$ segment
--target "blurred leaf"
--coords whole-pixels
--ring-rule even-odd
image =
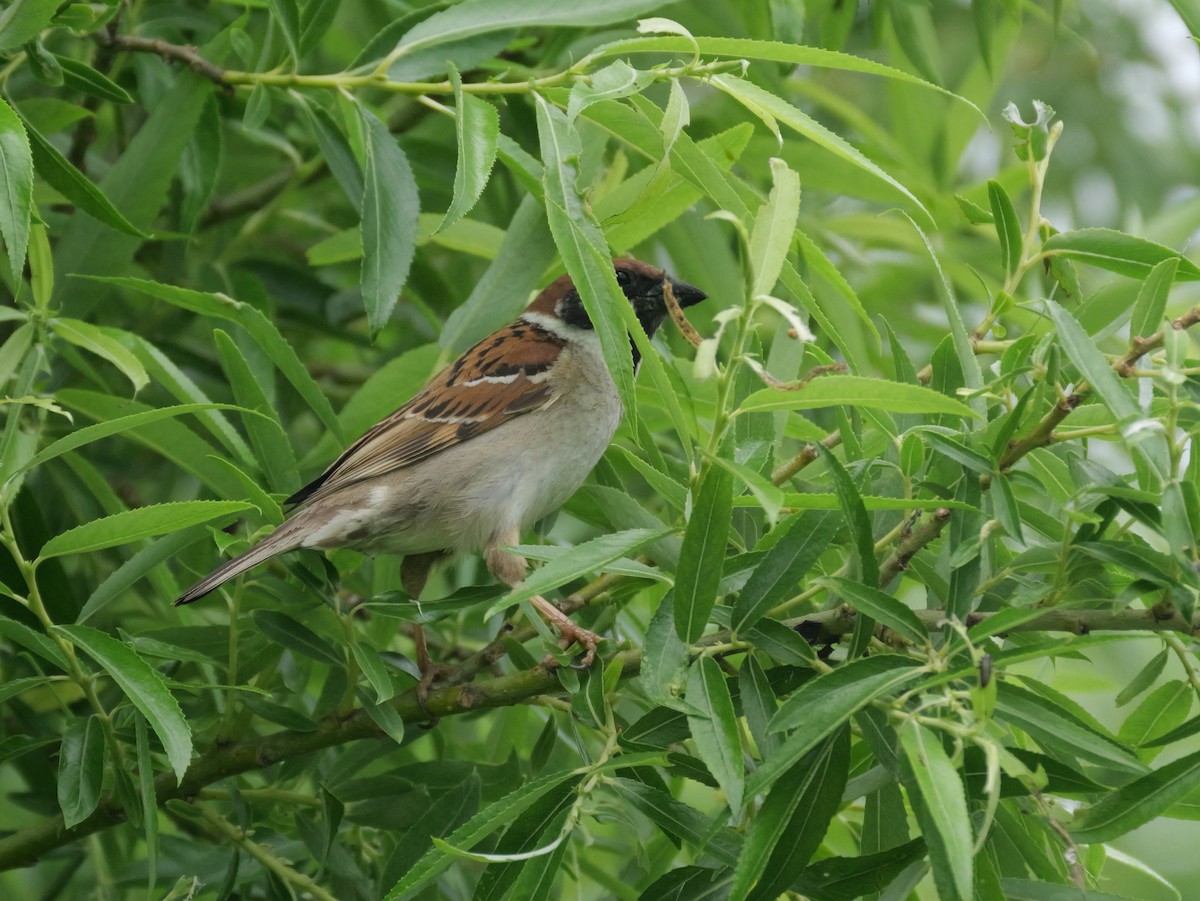
[[[125,90],[91,66],[81,61],[66,56],[55,54],[55,58],[62,71],[64,85],[70,89],[105,101],[123,104],[132,103],[133,99]]]
[[[337,667],[345,666],[344,656],[330,642],[288,615],[278,611],[259,609],[252,612],[253,623],[271,640],[286,648],[318,662]]]
[[[144,715],[161,742],[177,779],[181,781],[189,766],[192,750],[192,734],[186,718],[157,671],[152,668],[125,644],[104,633],[86,626],[73,625],[53,627],[76,647],[83,651],[103,668],[137,709]]]
[[[363,250],[362,291],[372,338],[376,336],[389,320],[408,276],[415,250],[419,205],[417,186],[406,156],[384,124],[364,107],[360,107],[360,117],[366,135],[362,227]]]
[[[1086,228],[1052,235],[1043,245],[1043,251],[1070,257],[1100,268],[1135,278],[1146,279],[1156,265],[1172,259],[1177,261],[1176,280],[1184,281],[1200,279],[1200,267],[1170,248],[1152,241],[1104,228]]]
[[[722,789],[731,811],[741,808],[744,771],[739,727],[728,686],[720,667],[713,658],[706,656],[698,659],[689,670],[686,699],[696,712],[688,715],[689,728],[699,755]]]
[[[292,58],[293,67],[298,67],[300,60],[300,36],[301,26],[298,0],[267,0],[274,19],[278,24],[286,42]]]
[[[53,537],[44,544],[39,553],[40,559],[69,554],[87,553],[183,529],[196,524],[209,522],[251,508],[248,503],[229,501],[188,501],[149,505],[108,516],[85,523]]]
[[[884,410],[895,413],[943,413],[966,417],[975,415],[967,406],[943,394],[921,386],[851,375],[829,375],[813,380],[797,390],[785,391],[771,388],[759,390],[745,399],[738,409],[739,413],[754,411],[815,409],[832,406],[850,406]]]
[[[34,38],[47,27],[60,4],[60,0],[16,0],[0,14],[0,52],[17,48]]]
[[[73,718],[64,733],[59,752],[59,767],[57,789],[59,805],[62,811],[64,826],[69,829],[83,821],[95,810],[100,800],[104,770],[104,738],[100,720],[95,715]]]
[[[725,552],[730,528],[732,495],[732,474],[723,467],[711,465],[705,469],[696,492],[691,515],[688,519],[681,550],[674,592],[674,615],[676,634],[682,642],[694,643],[702,634],[715,604],[722,574]]]

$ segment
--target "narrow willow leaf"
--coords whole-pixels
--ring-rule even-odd
[[[604,25],[631,19],[662,4],[660,0],[616,0],[593,6],[564,5],[560,0],[517,0],[499,5],[489,0],[465,0],[430,16],[410,29],[388,56],[382,68],[418,51],[439,45],[462,41],[475,36],[527,26],[547,27],[552,26],[580,27]]]
[[[974,841],[970,815],[960,774],[945,752],[938,734],[910,720],[899,731],[907,773],[915,792],[910,787],[910,798],[927,845],[940,898],[966,901],[974,897]]]
[[[687,666],[688,654],[687,647],[677,636],[674,623],[674,608],[672,596],[669,592],[659,604],[646,631],[642,661],[639,673],[639,679],[650,699],[659,704],[674,704],[683,685]]]
[[[1078,759],[1095,765],[1114,767],[1125,773],[1141,775],[1148,769],[1130,751],[1114,740],[1096,732],[1069,711],[1040,695],[1029,691],[1009,682],[1000,682],[996,707],[997,718],[1020,728],[1048,751],[1060,749]]]
[[[202,540],[209,540],[210,531],[205,526],[195,526],[159,538],[129,558],[96,587],[76,616],[76,623],[83,623],[125,592],[137,582],[166,560],[172,559],[184,549]]]
[[[826,150],[888,184],[909,199],[928,221],[932,221],[928,210],[907,188],[845,140],[787,101],[746,80],[727,74],[711,76],[710,83],[732,96],[752,111],[761,110]]]
[[[576,546],[571,554],[565,554],[533,572],[523,581],[489,609],[489,615],[559,587],[578,578],[603,569],[606,564],[619,559],[669,534],[669,530],[631,529],[595,538]]]
[[[351,646],[352,653],[360,671],[370,684],[376,695],[376,703],[383,704],[395,696],[395,686],[378,652],[372,648],[361,643],[357,642]]]
[[[444,838],[446,844],[462,850],[468,850],[492,832],[509,824],[540,799],[566,781],[577,777],[575,771],[564,771],[525,784],[477,813]],[[386,901],[397,901],[410,895],[431,881],[451,865],[454,859],[441,848],[434,847],[420,858],[386,894]]]
[[[297,92],[293,95],[308,117],[322,155],[347,198],[361,218],[364,190],[362,171],[345,134],[332,115],[322,106],[307,99]],[[361,256],[361,236],[354,234],[355,258]]]
[[[301,22],[298,0],[267,0],[272,13],[283,34],[291,56],[294,67],[299,67]]]
[[[756,215],[751,232],[749,254],[753,275],[752,296],[767,295],[773,291],[791,246],[799,211],[800,197],[800,176],[782,160],[773,157],[770,161],[773,186],[767,200]]]
[[[850,526],[857,555],[858,570],[863,583],[873,588],[879,584],[879,570],[875,552],[870,519],[861,496],[846,470],[831,452],[820,445],[821,454],[829,469],[840,504]]]
[[[389,320],[408,276],[415,250],[419,211],[419,198],[415,180],[406,156],[386,126],[364,107],[360,107],[360,116],[365,135],[365,162],[362,225],[363,254],[362,293],[372,337],[376,336]]]
[[[1147,275],[1139,291],[1132,314],[1130,328],[1130,336],[1148,338],[1159,330],[1163,320],[1170,289],[1174,282],[1179,264],[1179,258],[1171,257],[1155,265]]]
[[[453,197],[450,206],[435,232],[445,231],[474,207],[488,181],[497,153],[497,142],[499,131],[499,113],[492,104],[471,94],[464,93],[458,71],[451,65],[450,74],[455,93],[456,117],[456,133],[458,153]]]
[[[157,873],[159,849],[157,815],[157,796],[155,786],[153,765],[151,761],[146,717],[142,716],[135,716],[135,736],[138,789],[141,801],[141,815],[147,849],[148,867],[148,885],[152,891],[157,879]]]
[[[53,54],[62,71],[64,86],[68,88],[104,101],[123,104],[132,103],[133,99],[125,90],[87,63],[63,55]]]
[[[731,627],[735,633],[752,627],[775,606],[795,594],[798,583],[817,561],[823,553],[841,524],[841,517],[835,513],[810,511],[793,517],[776,528],[782,533],[756,567],[738,596],[731,621]]]
[[[1017,269],[1021,261],[1022,239],[1020,224],[1011,200],[1001,184],[993,179],[988,181],[988,195],[995,226],[1000,243],[1002,265],[1006,273],[1011,276]]]
[[[846,406],[885,410],[892,413],[943,413],[965,417],[976,417],[975,413],[964,404],[939,392],[921,386],[859,376],[843,375],[830,375],[814,380],[797,390],[762,389],[748,396],[739,406],[738,413],[767,410],[792,410],[815,409],[833,406]]]
[[[1200,789],[1200,751],[1176,760],[1121,787],[1116,791],[1102,798],[1097,804],[1080,812],[1070,831],[1076,842],[1090,844],[1110,841],[1139,827],[1159,816],[1169,807]]]
[[[145,717],[161,741],[176,777],[181,781],[189,766],[192,749],[191,730],[177,702],[158,673],[125,644],[104,633],[86,626],[55,626],[75,647],[80,649],[99,664]]]
[[[913,660],[896,654],[858,659],[842,665],[832,672],[806,682],[783,703],[768,727],[772,733],[794,729],[777,754],[767,758],[747,782],[746,791],[751,795],[763,790],[840,725],[872,701],[918,678],[925,671]]]
[[[180,530],[196,524],[209,522],[251,508],[248,503],[225,501],[189,501],[150,505],[118,513],[83,524],[49,539],[39,551],[39,560],[65,554],[84,553],[116,546],[137,540]]]
[[[753,654],[749,654],[739,669],[738,691],[743,714],[760,757],[765,757],[775,752],[783,742],[779,734],[768,733],[768,724],[778,709],[778,701],[767,676]]]
[[[926,644],[929,639],[928,629],[914,611],[898,599],[882,591],[845,578],[832,577],[825,580],[832,589],[856,609],[881,623],[915,644]]]
[[[540,148],[545,169],[543,180],[548,220],[556,244],[600,341],[605,360],[627,413],[636,410],[630,336],[636,341],[646,363],[659,362],[627,299],[617,285],[609,250],[599,226],[581,198],[577,181],[577,161],[582,151],[579,134],[567,124],[565,115],[538,96],[537,115]]]
[[[69,829],[86,819],[97,808],[102,788],[105,750],[103,732],[99,719],[95,715],[73,719],[63,735],[59,753],[59,767],[57,789],[59,805],[63,815],[64,826]]]
[[[711,464],[703,473],[684,535],[674,591],[674,614],[676,633],[682,642],[693,643],[701,636],[715,604],[722,574],[731,520],[733,475],[727,469]]]
[[[1072,362],[1119,421],[1136,417],[1139,413],[1137,405],[1108,361],[1072,315],[1060,305],[1051,300],[1046,302],[1060,342]]]
[[[132,224],[113,204],[106,195],[67,160],[59,150],[26,121],[34,166],[43,180],[78,208],[99,221],[129,236],[142,238],[146,237],[145,233]]]
[[[1149,660],[1118,694],[1115,700],[1116,707],[1123,706],[1148,689],[1158,678],[1162,673],[1170,657],[1169,651],[1165,648]]]
[[[17,645],[39,656],[64,672],[70,669],[65,657],[57,644],[40,631],[35,631],[27,625],[0,615],[0,636]],[[44,684],[42,677],[36,678]]]
[[[726,680],[717,662],[711,657],[706,656],[698,659],[689,670],[686,699],[697,713],[688,715],[688,724],[699,755],[722,789],[731,810],[740,810],[743,793],[744,771],[739,726]]]
[[[827,857],[806,868],[792,885],[794,891],[820,901],[853,901],[884,890],[907,868],[925,856],[927,848],[923,839],[917,838],[880,852],[865,853],[855,857]]]
[[[6,100],[0,99],[0,199],[0,231],[8,254],[9,270],[14,285],[20,285],[29,241],[33,207],[33,161],[29,138],[20,118]],[[19,1],[0,16],[5,17],[16,7],[22,6]],[[0,31],[0,44],[4,34]]]
[[[771,901],[786,892],[819,847],[839,807],[850,764],[849,727],[844,725],[819,748],[795,765],[772,785],[762,806],[751,822],[735,872],[730,898],[748,898],[754,901]]]
[[[344,666],[344,657],[330,642],[293,618],[279,611],[260,609],[252,612],[253,622],[268,638],[286,648],[321,663],[337,667]]]
[[[292,385],[326,427],[332,431],[339,441],[343,440],[341,425],[330,404],[295,351],[267,316],[257,309],[220,293],[207,293],[137,278],[87,276],[88,280],[109,284],[140,292],[199,314],[233,321],[244,327],[280,372]]]
[[[1104,269],[1135,278],[1146,279],[1154,267],[1165,260],[1174,259],[1178,263],[1174,280],[1187,281],[1200,279],[1200,267],[1171,248],[1155,242],[1106,228],[1088,228],[1056,234],[1047,239],[1043,246],[1043,252],[1063,255]]]
[[[616,793],[644,815],[667,835],[703,849],[726,866],[732,866],[737,860],[740,850],[740,837],[727,827],[713,835],[713,825],[711,819],[689,805],[678,800],[666,792],[639,781],[616,776],[611,783]]]
[[[118,368],[132,382],[135,394],[149,383],[149,377],[144,367],[135,354],[114,337],[105,329],[77,319],[55,318],[50,321],[50,327],[59,337],[108,361]]]

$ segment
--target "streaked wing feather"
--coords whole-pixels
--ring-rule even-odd
[[[558,396],[546,377],[565,344],[560,337],[535,324],[519,320],[479,342],[455,362],[432,379],[416,396],[359,438],[318,477],[287,500],[292,504],[310,502],[349,485],[410,466],[447,448],[484,433],[517,416],[537,410],[553,402]]]

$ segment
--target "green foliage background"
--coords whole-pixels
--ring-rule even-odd
[[[1192,822],[1200,817],[1195,603],[1200,583],[1200,460],[1189,452],[1197,426],[1196,264],[1183,254],[1199,223],[1195,4],[766,0],[687,3],[541,0],[71,3],[17,0],[0,11],[0,235],[3,239],[0,477],[0,890],[6,897],[625,898],[961,898],[1197,898]],[[345,552],[280,559],[188,609],[171,607],[179,590],[274,527],[284,498],[473,341],[515,317],[539,287],[566,270],[582,289],[627,407],[617,439],[587,484],[523,549],[545,565],[508,594],[471,558],[442,569],[418,605],[399,591],[398,561]],[[607,259],[620,252],[661,263],[711,296],[689,312],[699,346],[668,325],[633,380],[622,302]],[[580,621],[612,638],[589,672],[541,664],[547,653],[569,658],[521,615],[535,591],[558,596]],[[415,701],[410,622],[424,622],[453,683],[431,695],[432,729]]]

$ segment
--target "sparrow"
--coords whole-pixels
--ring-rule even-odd
[[[481,552],[491,574],[510,588],[524,580],[527,560],[504,549],[519,543],[522,531],[558,508],[578,489],[608,446],[624,412],[616,387],[602,355],[600,342],[572,280],[564,275],[545,288],[517,320],[484,338],[430,380],[418,394],[355,441],[320,475],[285,501],[294,508],[284,522],[251,549],[225,563],[181,594],[175,605],[189,604],[271,557],[298,549],[350,548],[370,554],[403,554],[401,576],[405,592],[417,599],[434,562],[449,555]],[[667,284],[681,308],[701,302],[707,294],[652,265],[629,258],[613,260],[616,279],[647,335],[652,337],[669,314],[663,290]],[[564,648],[576,640],[585,651],[584,665],[593,660],[600,637],[577,626],[555,606],[539,596],[531,602],[558,629]],[[433,671],[419,626],[414,635],[424,691],[428,689]],[[640,357],[631,340],[635,367]]]

